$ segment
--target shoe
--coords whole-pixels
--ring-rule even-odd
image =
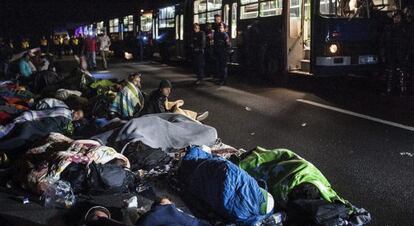
[[[196,119],[198,121],[202,121],[208,118],[209,114],[209,112],[207,111],[197,116]]]
[[[138,201],[137,196],[134,196],[126,200],[123,200],[124,206],[128,208],[133,208],[133,207],[137,208],[138,206]]]

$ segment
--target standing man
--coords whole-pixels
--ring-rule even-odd
[[[223,22],[222,23],[222,19],[221,15],[217,14],[215,14],[214,17],[214,24],[212,25],[212,29],[216,32],[218,32],[220,28],[220,26]]]
[[[205,72],[207,76],[210,76],[215,73],[215,64],[213,47],[214,41],[213,37],[214,35],[214,31],[211,23],[207,23],[206,26],[206,39],[205,58],[206,67],[205,68]]]
[[[88,35],[86,39],[85,40],[85,49],[87,61],[89,69],[90,70],[96,70],[97,66],[96,65],[96,47],[97,43],[95,37],[92,35]]]
[[[100,48],[100,52],[102,59],[103,67],[106,71],[107,67],[107,54],[108,54],[111,43],[111,41],[105,30],[103,34],[103,35],[99,37],[99,40],[98,40]]]
[[[49,53],[49,46],[47,38],[45,36],[41,36],[43,37],[40,40],[40,44],[41,52],[47,54]]]
[[[410,78],[410,82],[409,89],[413,90],[414,92],[414,8],[412,5],[411,7],[407,7],[405,10],[407,33],[408,31],[408,46],[407,69],[408,75]]]
[[[216,75],[218,78],[218,84],[221,85],[225,85],[227,82],[228,71],[227,64],[227,51],[230,46],[230,39],[228,35],[225,31],[226,29],[226,25],[222,22],[219,26],[219,30],[214,32],[214,53],[216,61]]]
[[[7,40],[3,40],[1,37],[0,39],[0,66],[1,74],[3,79],[9,79],[9,71],[10,59],[11,59],[13,54],[13,50],[10,44],[10,41],[6,39]]]
[[[69,55],[71,54],[71,50],[70,39],[69,35],[65,35],[63,39],[64,50],[64,54],[68,56]]]
[[[205,70],[205,58],[204,53],[206,45],[206,36],[204,32],[200,30],[200,27],[198,23],[193,24],[194,32],[191,47],[192,45],[193,53],[194,67],[196,75],[197,75],[197,80],[196,84],[200,84],[204,77]]]
[[[407,42],[408,36],[405,28],[402,22],[402,15],[401,11],[396,11],[393,15],[393,24],[389,25],[384,29],[384,33],[382,39],[382,46],[384,46],[384,50],[382,54],[382,57],[386,65],[387,85],[386,94],[390,95],[394,88],[394,80],[398,78],[399,82],[400,94],[403,95],[407,92],[407,74],[405,70],[405,65],[407,61],[408,55],[407,46]]]

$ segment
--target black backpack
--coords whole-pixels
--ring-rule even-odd
[[[93,162],[89,166],[90,172],[87,181],[89,193],[93,195],[121,193],[126,193],[130,191],[134,186],[135,178],[133,173],[129,170],[121,166],[113,164],[97,164]]]
[[[81,193],[85,188],[85,181],[87,177],[88,169],[86,164],[72,162],[61,174],[60,178],[65,181],[67,181],[70,183],[73,190],[75,194]]]

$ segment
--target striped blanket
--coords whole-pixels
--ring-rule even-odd
[[[134,85],[132,83],[128,82],[127,83],[127,84],[116,96],[111,106],[110,107],[110,112],[114,112],[118,114],[121,118],[125,119],[130,118],[134,116],[134,114],[139,113],[142,109],[144,105],[144,98],[141,91]]]

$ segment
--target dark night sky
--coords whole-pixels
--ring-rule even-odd
[[[0,33],[7,34],[22,36],[32,36],[49,30],[54,26],[68,23],[91,22],[118,16],[123,16],[132,13],[136,13],[139,9],[139,0],[0,0]]]

